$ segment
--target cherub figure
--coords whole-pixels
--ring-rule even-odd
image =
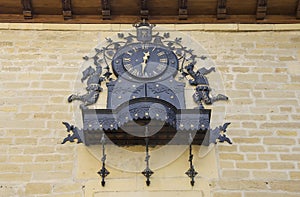
[[[202,102],[203,100],[206,105],[210,105],[214,103],[215,101],[224,100],[228,100],[228,97],[222,94],[218,94],[217,96],[213,97],[210,96],[211,87],[203,85],[198,85],[195,90],[195,93],[193,95],[193,100],[198,104],[200,109],[202,109],[204,108]]]
[[[189,84],[195,86],[203,84],[209,85],[207,78],[203,75],[206,75],[212,72],[213,71],[215,71],[215,67],[212,67],[208,69],[204,68],[205,67],[198,69],[195,73],[194,68],[194,63],[190,63],[189,65],[184,68],[187,70],[188,75],[189,75],[194,79],[191,79],[189,80]]]
[[[101,81],[102,83],[105,79],[105,77],[101,77],[102,72],[102,68],[99,64],[97,67],[96,65],[96,70],[90,66],[85,70],[83,72],[83,76],[81,79],[82,82],[86,80],[87,78],[87,88],[86,86],[87,93],[83,95],[79,95],[73,94],[69,96],[68,101],[69,102],[71,102],[75,100],[79,100],[83,102],[80,106],[81,109],[86,109],[88,105],[92,105],[92,104],[96,103],[99,97],[100,92],[103,90],[101,86]]]
[[[210,105],[214,103],[215,101],[224,100],[228,100],[228,97],[224,95],[220,94],[219,94],[215,97],[211,97],[210,94],[211,89],[209,85],[208,81],[205,75],[207,75],[208,74],[215,70],[214,66],[208,69],[204,68],[205,67],[198,69],[195,73],[194,68],[194,63],[190,63],[189,65],[184,68],[187,70],[186,76],[188,75],[192,77],[194,79],[189,79],[189,84],[195,86],[197,86],[193,95],[193,100],[198,104],[200,109],[204,109],[202,102],[203,100],[205,104]]]

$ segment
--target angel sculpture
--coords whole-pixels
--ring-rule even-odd
[[[213,71],[215,71],[215,67],[212,67],[208,69],[204,68],[205,67],[198,69],[195,73],[194,68],[194,63],[190,63],[189,65],[184,68],[187,70],[187,75],[189,75],[194,79],[191,79],[189,80],[189,84],[195,86],[203,84],[208,85],[209,85],[207,78],[203,75],[206,75],[212,72]]]
[[[214,97],[211,97],[210,94],[211,89],[209,85],[208,81],[205,75],[209,74],[213,71],[215,71],[215,67],[212,67],[208,69],[204,68],[205,67],[198,69],[195,73],[194,68],[194,63],[190,63],[189,65],[184,68],[187,70],[187,73],[184,73],[185,76],[189,75],[194,79],[189,79],[189,84],[195,86],[197,86],[193,95],[193,100],[198,104],[200,109],[204,109],[202,102],[203,100],[205,104],[210,105],[214,103],[215,101],[224,100],[228,100],[228,97],[224,95],[220,94]]]
[[[71,102],[75,100],[79,100],[83,102],[80,106],[81,109],[86,109],[88,105],[92,105],[92,104],[96,103],[99,97],[100,92],[103,90],[101,86],[101,81],[102,83],[105,79],[105,77],[101,77],[102,72],[102,68],[100,65],[96,65],[96,70],[90,66],[85,70],[83,71],[83,75],[81,79],[82,82],[86,80],[87,78],[87,88],[86,86],[87,93],[83,95],[79,95],[73,94],[69,96],[68,101],[69,102]]]
[[[211,88],[208,86],[197,86],[193,95],[193,100],[198,104],[200,109],[202,109],[204,108],[202,102],[203,100],[205,104],[210,105],[214,103],[215,101],[224,100],[228,100],[228,97],[222,94],[218,94],[217,96],[213,97],[210,96],[210,94]]]
[[[221,127],[221,125],[212,130],[213,129],[209,129],[210,133],[210,143],[214,143],[216,144],[218,142],[225,142],[225,141],[229,143],[230,144],[232,144],[231,140],[225,135],[227,134],[225,134],[227,130],[226,130],[229,124],[231,124],[229,121],[228,123],[224,123]]]

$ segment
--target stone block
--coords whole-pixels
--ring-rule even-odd
[[[236,24],[204,24],[204,30],[207,31],[237,31],[238,29],[238,25]]]
[[[50,193],[52,189],[52,185],[48,183],[28,183],[27,185],[26,183],[25,191],[26,195],[35,195],[40,194],[38,195],[44,194],[48,194]]]
[[[299,184],[300,186],[300,181],[298,180],[288,180],[286,181],[271,181],[270,184],[271,189],[274,191],[278,190],[279,191],[293,192],[297,192],[299,195],[300,189]]]
[[[295,164],[292,162],[270,162],[270,165],[271,169],[280,170],[280,169],[283,170],[295,169]]]
[[[268,166],[267,162],[240,162],[236,163],[237,168],[244,169],[267,169],[268,167]]]
[[[238,30],[241,31],[270,31],[274,30],[274,25],[272,24],[238,24]]]

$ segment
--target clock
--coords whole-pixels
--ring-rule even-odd
[[[134,43],[136,44],[131,44],[124,47],[117,52],[114,57],[112,63],[113,68],[116,75],[121,75],[126,78],[127,77],[133,77],[139,79],[152,79],[162,75],[171,68],[172,72],[173,71],[177,70],[178,66],[178,61],[176,55],[169,49],[164,46],[159,44],[147,43]]]

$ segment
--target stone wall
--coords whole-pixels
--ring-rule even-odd
[[[107,179],[107,186],[102,189],[97,172],[100,167],[100,162],[90,154],[84,145],[70,144],[60,144],[67,133],[61,122],[74,120],[75,107],[67,103],[67,98],[74,90],[74,85],[84,56],[109,35],[123,29],[128,29],[129,25],[67,25],[45,24],[0,24],[0,78],[1,82],[0,115],[0,196],[64,196],[124,196],[179,196],[248,197],[252,196],[259,197],[278,196],[297,197],[300,192],[300,106],[300,29],[299,25],[167,25],[172,30],[186,31],[203,46],[214,61],[218,71],[222,77],[226,95],[231,99],[222,105],[226,113],[225,120],[232,123],[228,129],[228,133],[234,145],[221,144],[212,149],[204,159],[195,152],[195,164],[199,173],[194,189],[189,184],[189,178],[183,173],[188,169],[187,152],[172,163],[156,172],[150,187],[145,186],[144,177],[138,173],[130,173],[107,167],[112,172]]]

